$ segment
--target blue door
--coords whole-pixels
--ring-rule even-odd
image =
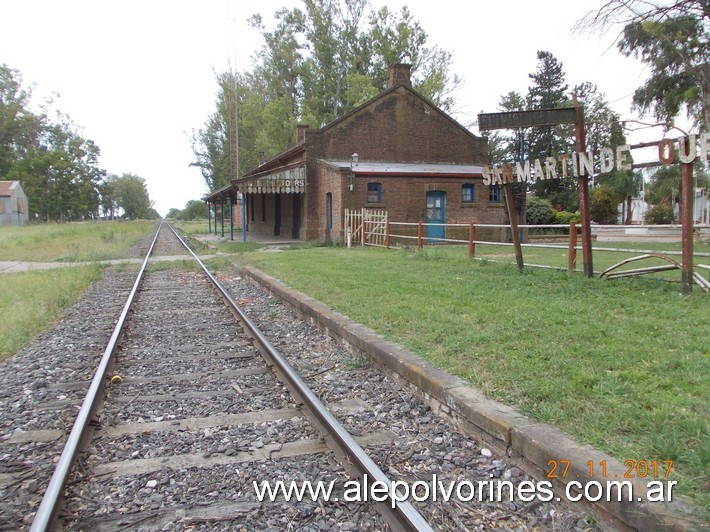
[[[426,223],[437,223],[444,224],[446,217],[446,193],[442,191],[432,191],[426,193]],[[427,238],[445,238],[445,227],[442,225],[426,225],[426,234]]]

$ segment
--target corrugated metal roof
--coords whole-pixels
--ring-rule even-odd
[[[12,195],[12,192],[18,182],[19,181],[0,181],[0,196],[4,196],[8,197]]]
[[[444,163],[400,163],[386,162],[360,161],[352,166],[354,174],[403,175],[426,175],[459,176],[463,177],[470,176],[482,176],[482,166],[478,165],[468,165]],[[351,161],[338,161],[324,160],[324,162],[337,167],[350,169],[351,165]]]
[[[218,189],[203,196],[201,200],[206,201],[217,198],[220,198],[222,194],[232,189],[233,185],[231,183]]]

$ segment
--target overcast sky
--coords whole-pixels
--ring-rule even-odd
[[[215,109],[216,88],[215,73],[226,71],[232,63],[241,71],[251,69],[251,55],[262,45],[259,35],[245,23],[250,16],[260,12],[269,28],[277,8],[302,5],[298,0],[26,0],[0,3],[3,22],[0,34],[0,62],[22,72],[24,86],[34,85],[35,103],[53,92],[60,94],[54,106],[70,116],[85,137],[94,140],[101,149],[100,166],[111,174],[134,173],[145,179],[156,210],[164,216],[171,207],[183,208],[189,199],[199,199],[207,190],[199,170],[188,166],[193,159],[190,132],[200,128]],[[528,75],[537,68],[536,51],[547,50],[561,61],[570,86],[587,81],[595,83],[623,118],[639,118],[630,108],[632,91],[648,77],[639,61],[622,57],[613,45],[614,31],[605,36],[574,35],[571,30],[576,21],[601,4],[602,0],[500,0],[496,2],[463,2],[459,0],[388,0],[387,4],[393,12],[405,4],[429,36],[428,46],[435,45],[453,53],[453,71],[464,78],[453,117],[463,124],[471,124],[479,112],[497,112],[501,95],[513,90],[525,93],[529,85]],[[382,0],[371,0],[373,6],[383,5]],[[661,131],[651,133],[661,139]]]

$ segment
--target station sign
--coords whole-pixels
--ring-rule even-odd
[[[479,130],[483,131],[499,129],[519,129],[529,127],[551,126],[561,124],[575,124],[577,116],[577,109],[574,107],[564,107],[566,108],[547,109],[491,113],[482,113],[478,115],[478,126]]]
[[[247,180],[244,184],[242,190],[248,194],[259,193],[257,194],[296,193],[301,193],[305,192],[306,178],[306,170],[304,166],[277,171],[273,173],[256,178]]]
[[[627,144],[615,148],[603,147],[595,151],[577,152],[552,156],[542,159],[516,161],[514,165],[508,164],[493,166],[484,166],[482,171],[484,184],[501,184],[514,182],[529,182],[608,173],[615,171],[631,170],[633,166],[630,159],[631,146]],[[692,163],[697,157],[706,162],[710,161],[710,132],[697,135],[682,136],[677,139],[664,139],[658,143],[658,165],[670,165],[677,160],[682,163]]]

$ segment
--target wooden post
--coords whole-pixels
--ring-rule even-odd
[[[511,182],[509,181],[503,184],[507,207],[508,215],[510,223],[511,235],[515,252],[517,270],[523,271],[524,264],[518,228],[517,218],[518,214],[515,208]]]
[[[692,163],[681,163],[681,196],[682,250],[681,273],[682,293],[687,294],[691,292],[693,280],[693,218],[694,202],[693,175]],[[687,153],[690,151],[689,145],[684,147],[679,147]],[[686,138],[683,142],[688,143],[690,139]]]
[[[474,259],[475,255],[475,226],[473,222],[471,222],[469,228],[469,257]]]
[[[568,272],[574,272],[576,269],[576,255],[577,237],[577,233],[576,222],[573,220],[570,221],[569,234],[568,261]]]
[[[388,220],[386,223],[386,248],[390,250],[391,238],[391,230],[390,223]]]
[[[423,249],[423,223],[424,222],[420,221],[418,223],[418,227],[417,244],[419,249]]]
[[[362,207],[361,212],[361,218],[362,226],[361,224],[362,229],[361,234],[361,246],[365,246],[366,238],[366,209]]]
[[[589,278],[593,277],[592,247],[591,238],[590,204],[588,182],[588,176],[584,175],[580,164],[578,163],[579,174],[578,179],[579,207],[581,215],[581,230],[583,254],[584,274]],[[576,149],[577,153],[581,153],[585,152],[586,139],[585,135],[584,108],[577,103],[576,112],[575,130],[576,134]]]

